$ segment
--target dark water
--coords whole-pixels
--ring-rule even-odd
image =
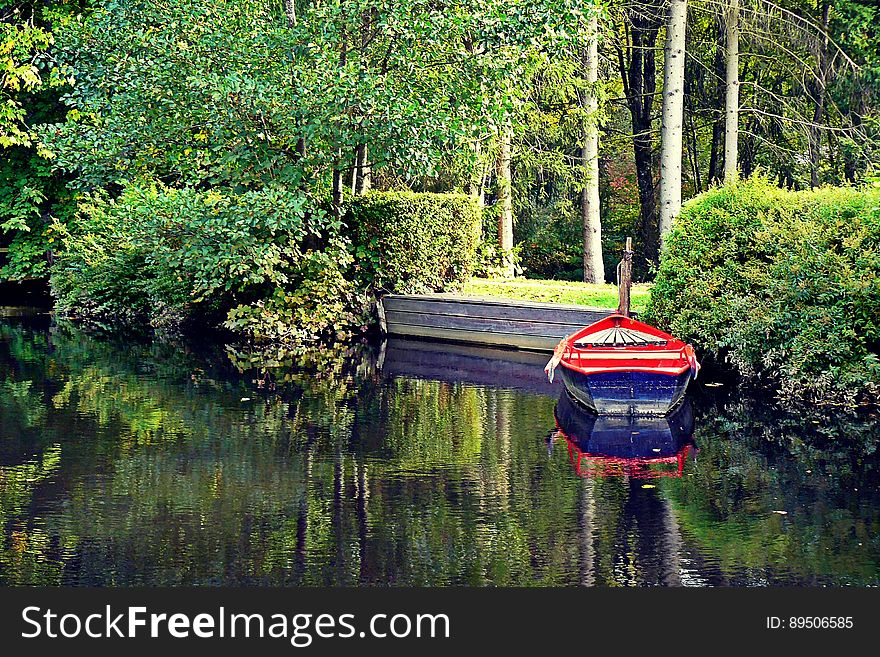
[[[266,372],[218,348],[92,337],[68,326],[7,317],[0,330],[0,584],[97,585],[557,585],[639,586],[672,585],[880,584],[878,429],[873,422],[779,415],[757,401],[727,393],[727,387],[695,386],[693,403],[668,423],[592,422],[559,402],[559,389],[542,384],[536,357],[513,353],[507,363],[479,350],[460,348],[443,357],[436,347],[400,343],[378,348],[335,349],[295,356]]]

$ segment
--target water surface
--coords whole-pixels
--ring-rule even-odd
[[[873,585],[880,583],[878,460],[873,451],[880,433],[870,420],[804,419],[779,413],[758,401],[714,387],[695,386],[688,417],[667,425],[593,424],[558,406],[560,390],[540,382],[540,357],[458,348],[448,353],[423,343],[329,349],[254,368],[223,348],[94,336],[50,320],[0,319],[0,585],[180,585],[507,586],[777,585],[782,584]]]

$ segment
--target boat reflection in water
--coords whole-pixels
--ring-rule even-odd
[[[551,441],[558,438],[566,441],[570,459],[576,473],[582,477],[626,476],[637,479],[668,477],[681,477],[688,454],[696,453],[693,442],[694,422],[692,408],[687,398],[671,415],[664,417],[636,416],[597,416],[587,412],[573,402],[567,392],[562,392],[555,410],[556,430],[550,436]]]

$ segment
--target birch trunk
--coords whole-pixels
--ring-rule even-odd
[[[496,164],[496,193],[499,206],[498,231],[498,237],[499,247],[504,255],[504,266],[507,276],[513,277],[515,273],[514,266],[510,253],[513,248],[513,218],[511,168],[511,157],[512,127],[509,121],[501,128],[499,149]]]
[[[737,181],[738,175],[738,131],[739,109],[739,0],[729,0],[725,18],[726,30],[726,78],[725,101],[725,152],[724,180],[725,184],[731,184]]]
[[[297,21],[296,6],[295,0],[284,0],[283,4],[286,17],[287,17],[287,25],[289,28],[293,27],[297,25]]]
[[[685,37],[687,13],[687,0],[670,0],[665,51],[664,83],[661,132],[660,222],[661,247],[681,207],[683,108],[683,94],[685,59]]]
[[[332,195],[333,215],[338,219],[341,215],[341,210],[343,194],[343,171],[338,168],[334,168],[332,175]]]
[[[586,178],[581,197],[581,211],[583,227],[583,281],[590,283],[604,283],[605,277],[602,249],[599,184],[599,132],[596,118],[598,103],[595,87],[598,81],[598,17],[594,14],[590,19],[588,26],[589,33],[585,57],[586,79],[589,86],[587,90],[585,108],[588,115],[585,122],[585,140],[581,150],[581,156]]]

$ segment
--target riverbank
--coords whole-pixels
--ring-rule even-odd
[[[541,302],[571,304],[605,308],[612,310],[617,308],[618,300],[618,289],[615,285],[605,284],[600,285],[571,281],[528,279],[521,278],[513,279],[489,279],[476,277],[470,279],[464,286],[461,292],[462,296],[484,296]],[[643,312],[650,297],[651,284],[634,284],[631,293],[632,311]]]

